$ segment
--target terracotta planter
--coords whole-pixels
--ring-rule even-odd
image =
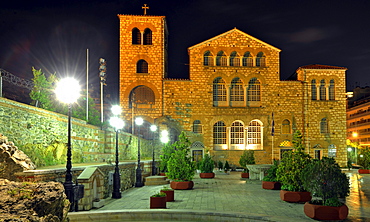
[[[165,209],[166,207],[166,196],[162,197],[150,197],[150,209],[154,209],[161,208]]]
[[[189,181],[179,182],[173,181],[170,183],[170,187],[175,190],[185,190],[192,189],[194,185],[193,181]]]
[[[241,178],[249,178],[249,173],[243,173],[245,172],[241,173]]]
[[[310,201],[312,197],[311,196],[310,192],[299,192],[289,191],[281,190],[280,192],[280,196],[281,200],[288,202],[306,202]]]
[[[262,181],[262,187],[263,189],[276,190],[280,190],[281,188],[281,184],[280,182],[266,181]]]
[[[368,169],[358,169],[358,173],[361,174],[370,174],[370,170]]]
[[[213,173],[201,173],[199,174],[200,178],[208,179],[216,177],[214,176],[216,175],[212,172]]]
[[[159,176],[166,176],[166,174],[161,172],[160,174],[159,172]]]
[[[313,219],[320,220],[343,220],[347,218],[348,214],[348,208],[345,204],[339,207],[335,207],[318,205],[311,204],[307,201],[304,206],[304,213],[309,217]]]
[[[166,193],[166,202],[170,202],[174,201],[174,190],[161,190],[160,192]]]

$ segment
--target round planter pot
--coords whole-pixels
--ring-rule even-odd
[[[370,170],[368,169],[358,169],[358,173],[361,174],[370,174]]]
[[[312,197],[311,196],[310,192],[299,192],[289,191],[281,190],[280,192],[280,196],[281,200],[288,202],[306,202],[310,201]]]
[[[241,178],[249,178],[249,173],[241,173]]]
[[[306,202],[304,206],[304,213],[309,217],[313,219],[320,220],[343,220],[347,218],[348,214],[348,208],[345,204],[339,207],[326,206],[310,204],[309,202]]]
[[[158,174],[160,175],[158,176],[166,176],[166,174],[162,172]]]
[[[160,192],[166,193],[166,202],[170,202],[174,201],[174,190],[161,190]]]
[[[150,197],[150,209],[155,209],[160,208],[165,209],[166,207],[166,196],[162,197]]]
[[[172,189],[177,190],[185,190],[192,189],[194,185],[193,181],[187,181],[181,182],[171,181],[170,186]]]
[[[280,182],[266,181],[262,181],[262,187],[263,189],[276,190],[280,190],[281,188],[281,184]]]
[[[199,174],[200,178],[208,179],[216,177],[215,176],[215,174],[213,173],[201,173]]]

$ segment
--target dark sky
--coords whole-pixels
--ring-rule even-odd
[[[169,76],[173,78],[186,78],[188,74],[188,61],[187,48],[208,39],[225,32],[235,27],[242,31],[282,50],[280,59],[281,63],[281,79],[287,78],[300,66],[311,64],[321,64],[347,67],[347,90],[351,90],[356,86],[365,86],[370,84],[370,0],[260,0],[256,1],[244,0],[144,0],[47,0],[22,1],[14,0],[0,3],[0,67],[20,77],[27,79],[32,79],[31,67],[40,68],[46,73],[56,73],[61,77],[71,73],[81,78],[81,84],[85,84],[86,74],[86,48],[90,51],[89,58],[90,82],[98,82],[99,57],[107,59],[107,91],[117,97],[119,44],[118,34],[119,22],[117,14],[144,14],[141,8],[145,2],[149,6],[148,15],[165,15],[169,32]]]

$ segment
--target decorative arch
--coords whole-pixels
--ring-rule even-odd
[[[143,85],[140,85],[131,90],[129,98],[129,106],[130,108],[134,107],[141,108],[152,108],[152,107],[155,103],[155,95],[152,89],[147,86]]]
[[[281,129],[282,134],[291,134],[291,123],[288,119],[284,119],[282,122],[282,131]]]

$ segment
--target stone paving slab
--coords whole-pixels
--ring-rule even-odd
[[[229,174],[221,173],[217,173],[215,179],[200,179],[197,174],[194,179],[194,188],[191,190],[175,190],[175,202],[167,202],[167,208],[163,211],[174,211],[179,210],[182,212],[186,211],[190,214],[195,214],[201,211],[205,216],[208,213],[217,213],[219,218],[225,217],[224,221],[232,221],[226,218],[232,214],[240,218],[234,221],[315,221],[305,216],[303,209],[303,203],[290,203],[280,200],[279,190],[266,190],[262,189],[261,181],[245,179],[240,179],[240,172],[232,172]],[[370,221],[370,175],[360,175],[353,171],[346,171],[351,181],[351,195],[346,199],[346,203],[349,208],[349,217],[346,221]],[[146,186],[138,188],[132,188],[122,192],[122,199],[107,199],[107,203],[103,208],[91,210],[90,213],[97,212],[136,210],[145,210],[154,212],[157,210],[149,209],[149,199],[151,195],[159,191],[164,185],[159,186]],[[175,219],[178,221],[187,221],[185,216],[182,220]],[[140,221],[145,221],[145,218],[136,218]],[[78,212],[73,214],[83,214],[83,212]],[[223,221],[222,219],[217,221]]]

